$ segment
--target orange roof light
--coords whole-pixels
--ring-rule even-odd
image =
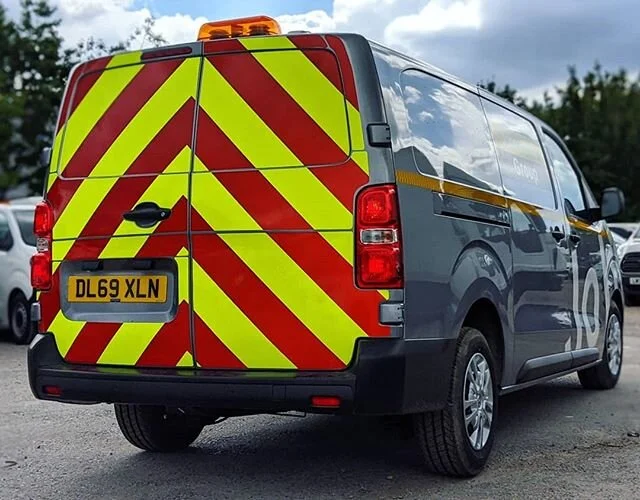
[[[198,37],[198,41],[240,37],[247,36],[270,35],[277,35],[281,34],[281,28],[277,21],[267,16],[255,16],[253,17],[241,18],[207,23],[201,26]]]

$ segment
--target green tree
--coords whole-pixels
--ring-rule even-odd
[[[524,108],[547,123],[562,136],[585,175],[596,196],[606,187],[617,186],[625,191],[627,203],[626,219],[640,219],[640,79],[632,79],[624,69],[613,72],[603,70],[602,65],[597,64],[583,76],[579,77],[575,68],[570,66],[568,79],[564,85],[544,94],[541,100],[535,100],[530,103],[519,97],[514,89],[508,86],[500,88],[493,81],[483,86],[493,92],[506,98]]]
[[[48,0],[21,0],[21,17],[15,21],[8,19],[6,9],[0,4],[0,65],[0,200],[10,187],[23,186],[33,193],[41,192],[45,174],[39,163],[40,151],[51,143],[64,88],[70,69],[77,62],[119,51],[146,46],[157,46],[166,42],[153,31],[154,19],[148,19],[125,40],[110,47],[101,40],[93,38],[84,41],[74,48],[66,48],[59,32],[60,21]]]

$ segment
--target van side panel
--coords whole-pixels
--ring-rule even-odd
[[[504,367],[509,366],[512,352],[511,323],[509,319],[512,267],[508,205],[502,193],[495,155],[488,130],[475,89],[461,87],[434,73],[432,68],[422,66],[374,44],[373,49],[392,135],[395,168],[399,194],[405,270],[405,337],[409,339],[455,339],[471,306],[481,299],[488,300],[499,319],[504,340]],[[483,139],[476,144],[467,144],[474,137]],[[476,121],[464,122],[470,115]]]

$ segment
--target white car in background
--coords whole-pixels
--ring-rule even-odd
[[[23,344],[28,343],[32,337],[32,328],[30,318],[30,304],[32,300],[33,292],[30,281],[30,258],[36,251],[36,240],[33,230],[33,224],[35,205],[31,200],[20,200],[20,202],[13,201],[6,204],[0,204],[0,329],[9,329],[11,336],[16,343]]]

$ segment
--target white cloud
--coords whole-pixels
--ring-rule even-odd
[[[518,89],[524,89],[528,97],[537,96],[549,83],[565,81],[567,64],[576,64],[581,72],[589,69],[597,58],[608,69],[627,68],[632,74],[638,70],[637,48],[640,44],[640,23],[628,22],[640,15],[640,3],[636,0],[616,0],[616,8],[611,8],[610,2],[575,0],[538,0],[534,1],[494,0],[334,0],[330,11],[318,10],[277,17],[285,32],[296,30],[357,32],[431,63],[472,83],[494,79],[500,84],[509,84]],[[56,6],[63,22],[59,30],[69,45],[93,35],[112,45],[126,38],[153,13],[133,0],[49,0]],[[177,11],[174,15],[157,17],[155,30],[171,43],[195,41],[200,25],[208,20],[194,12]],[[19,0],[0,0],[14,17],[19,14]],[[180,10],[180,2],[171,2]]]
[[[277,19],[281,27],[284,32],[297,31],[326,32],[329,31],[335,31],[336,27],[336,20],[323,10],[315,10],[304,14],[288,15],[279,16]]]
[[[419,13],[397,17],[392,20],[385,29],[384,37],[387,42],[403,40],[408,35],[412,36],[449,30],[462,29],[479,29],[482,24],[481,8],[482,4],[480,0],[457,1],[449,3],[439,0],[431,0]]]

